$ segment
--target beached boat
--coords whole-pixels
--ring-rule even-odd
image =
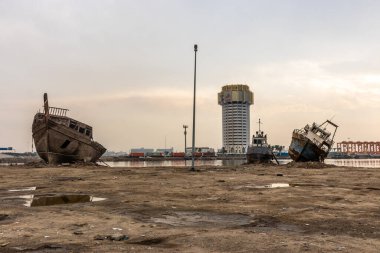
[[[259,118],[259,131],[256,131],[256,134],[252,136],[252,145],[249,146],[247,150],[246,156],[248,164],[249,163],[269,163],[274,157],[271,147],[268,145],[267,140],[267,136],[260,128],[261,121]]]
[[[314,123],[311,125],[307,125],[301,129],[294,129],[292,136],[292,140],[289,149],[289,155],[294,161],[299,162],[316,161],[323,162],[327,156],[334,143],[333,139],[336,133],[338,126],[334,123],[329,120],[327,120],[320,125]],[[326,129],[331,126],[334,130],[333,134]]]
[[[84,162],[94,162],[98,160],[106,150],[102,145],[94,141],[93,140],[93,131],[92,127],[83,123],[66,116],[68,109],[49,107],[47,94],[45,92],[44,97],[44,113],[39,112],[35,115],[32,127],[33,138],[38,155],[46,162],[50,164],[68,163],[81,161]]]

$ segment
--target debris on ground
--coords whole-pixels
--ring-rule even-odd
[[[126,235],[122,235],[118,234],[116,235],[96,235],[94,238],[94,240],[103,240],[118,241],[122,241],[127,240],[130,238]]]
[[[282,165],[288,168],[297,168],[314,169],[319,169],[326,168],[337,167],[337,166],[329,164],[327,164],[319,162],[295,162],[293,161],[291,162],[284,165]]]

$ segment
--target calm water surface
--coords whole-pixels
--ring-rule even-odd
[[[192,161],[190,160],[168,160],[164,161],[128,161],[110,162],[106,162],[109,166],[114,167],[180,167],[191,166]],[[242,160],[240,159],[238,160],[199,160],[195,161],[195,166],[229,166],[240,165],[246,162],[246,160]]]
[[[380,168],[380,159],[327,159],[325,160],[326,164],[331,164],[339,166],[358,167],[363,167]]]
[[[168,160],[166,161],[130,161],[110,162],[106,162],[109,166],[114,167],[178,167],[191,166],[191,160]],[[325,163],[339,166],[356,167],[363,167],[380,168],[380,159],[326,159]],[[246,160],[236,159],[238,160],[199,160],[195,161],[195,166],[235,166],[240,165],[246,162]],[[279,160],[280,164],[285,164],[291,162],[290,158],[285,160]]]
[[[105,162],[111,167],[180,167],[191,166],[191,160],[168,160],[166,161],[133,161]],[[380,159],[326,159],[325,163],[339,166],[356,167],[361,167],[380,168]],[[237,166],[242,164],[246,162],[246,160],[237,159],[235,160],[199,160],[195,161],[195,166]],[[23,165],[23,163],[12,163],[14,164],[6,163],[0,163],[0,166]],[[279,160],[279,164],[286,164],[292,161],[289,159],[284,160]]]

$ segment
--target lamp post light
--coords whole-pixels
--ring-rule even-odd
[[[194,85],[193,104],[193,113],[192,138],[192,160],[191,171],[195,171],[194,163],[195,149],[195,112],[196,94],[196,59],[198,48],[197,44],[195,44],[194,47],[194,54],[195,58],[194,65]]]
[[[187,130],[188,126],[187,125],[183,125],[184,130],[185,144],[185,150],[184,148],[185,155],[186,157],[186,151],[187,145],[186,141],[187,143]]]

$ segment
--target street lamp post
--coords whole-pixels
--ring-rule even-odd
[[[185,150],[184,148],[185,155],[186,157],[186,153],[187,143],[186,145],[187,139],[187,130],[188,126],[187,125],[183,125],[184,130],[185,144]]]
[[[194,46],[194,53],[195,57],[194,66],[194,85],[193,104],[193,115],[192,138],[192,162],[191,171],[195,171],[194,161],[195,149],[195,112],[196,94],[196,59],[198,47],[196,43]]]

